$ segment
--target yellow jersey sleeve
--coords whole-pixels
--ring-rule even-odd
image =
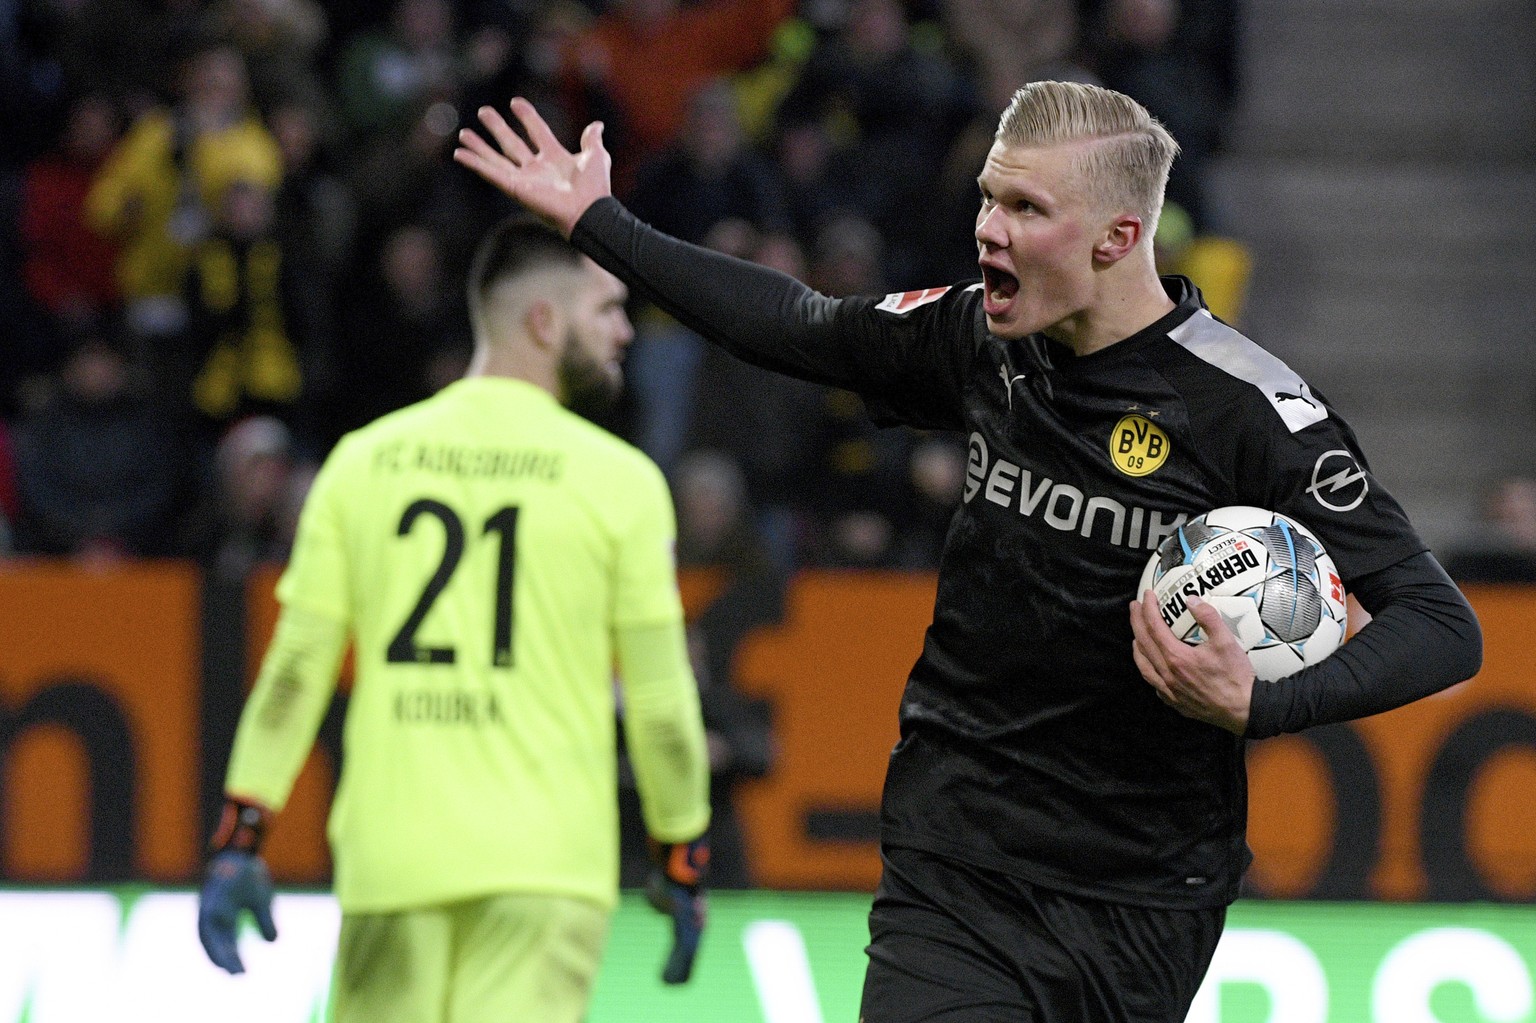
[[[280,811],[284,807],[330,704],[347,638],[345,627],[336,621],[293,607],[282,611],[254,687],[240,720],[226,777],[225,793]]]
[[[335,621],[349,623],[353,617],[353,603],[350,597],[344,501],[348,493],[349,471],[349,439],[344,439],[326,461],[314,480],[301,513],[289,562],[277,585],[276,596],[281,604],[300,608]]]

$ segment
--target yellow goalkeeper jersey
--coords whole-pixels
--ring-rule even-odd
[[[663,475],[641,452],[562,407],[544,390],[515,379],[474,377],[346,436],[326,460],[305,503],[292,556],[276,590],[284,609],[345,624],[353,639],[356,678],[345,722],[343,767],[328,826],[335,867],[335,891],[344,911],[378,912],[514,890],[566,894],[612,905],[616,898],[618,848],[614,680],[615,636],[627,628],[682,628],[673,557],[675,519]],[[229,789],[281,807],[315,729],[284,720],[283,671],[265,669],[243,715],[227,779]],[[688,764],[658,796],[665,828],[692,838],[709,820],[703,734],[692,675],[684,669],[648,684],[668,691],[625,694],[646,706],[667,708]],[[634,757],[679,756],[676,750],[646,750],[643,742]]]

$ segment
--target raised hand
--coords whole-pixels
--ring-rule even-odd
[[[590,122],[582,133],[579,151],[573,154],[562,145],[530,102],[520,97],[511,99],[510,110],[527,134],[526,142],[498,112],[489,106],[479,108],[478,117],[494,146],[473,129],[461,129],[453,158],[570,238],[576,222],[592,203],[611,194],[610,175],[611,157],[602,144],[602,122]]]
[[[1133,656],[1138,669],[1162,701],[1184,716],[1209,723],[1240,735],[1246,730],[1256,673],[1246,653],[1215,607],[1195,596],[1189,599],[1191,613],[1208,638],[1194,647],[1178,639],[1161,617],[1155,596],[1149,589],[1141,601],[1133,601],[1130,606],[1134,637]]]

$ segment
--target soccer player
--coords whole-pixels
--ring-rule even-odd
[[[1209,314],[1190,280],[1156,275],[1151,243],[1176,145],[1162,126],[1127,96],[1087,85],[1034,82],[1013,95],[979,175],[978,283],[880,297],[824,298],[785,276],[675,241],[638,222],[609,193],[600,124],[587,127],[577,153],[566,152],[526,101],[511,101],[526,140],[491,108],[479,111],[486,133],[461,131],[457,160],[543,216],[582,249],[695,331],[753,363],[859,392],[876,420],[969,435],[966,488],[946,538],[933,621],[907,684],[882,804],[882,878],[873,902],[862,1012],[865,1022],[1172,1023],[1185,1019],[1247,865],[1245,740],[1381,712],[1473,675],[1482,657],[1477,619],[1366,463],[1340,414],[1278,359]],[[1329,659],[1275,683],[1259,682],[1233,636],[1208,603],[1194,610],[1210,641],[1186,648],[1134,590],[1149,553],[1183,521],[1218,506],[1252,504],[1294,516],[1319,535],[1372,621]]]
[[[618,847],[614,663],[619,665],[628,745],[658,863],[652,901],[673,916],[675,946],[665,979],[686,981],[702,927],[708,768],[699,699],[687,657],[672,552],[676,525],[664,476],[642,453],[562,407],[561,402],[620,385],[620,352],[632,337],[622,284],[545,225],[529,217],[492,229],[477,252],[468,289],[476,347],[466,378],[343,438],[325,461],[304,506],[292,557],[277,587],[281,616],[236,734],[226,781],[227,801],[201,897],[199,932],[211,960],[233,974],[244,970],[234,941],[239,910],[252,909],[267,940],[274,938],[267,871],[257,853],[270,815],[282,808],[332,695],[345,644],[352,640],[357,674],[345,722],[345,757],[328,827],[342,921],[331,997],[337,1022],[466,1023],[484,1020],[578,1021],[583,1015],[617,895]]]

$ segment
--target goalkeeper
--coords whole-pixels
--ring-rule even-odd
[[[226,783],[227,801],[200,900],[199,932],[211,960],[231,973],[243,972],[235,937],[243,909],[272,940],[271,885],[259,849],[271,815],[281,810],[330,703],[345,646],[352,642],[357,673],[343,733],[345,757],[328,826],[342,919],[332,992],[335,1021],[580,1020],[587,1004],[617,893],[618,856],[613,667],[619,665],[626,735],[658,864],[649,895],[672,919],[674,948],[663,972],[668,983],[687,980],[705,919],[701,877],[707,858],[707,758],[696,687],[688,664],[672,555],[675,521],[664,478],[641,453],[561,406],[620,386],[620,355],[632,336],[622,284],[541,224],[511,219],[490,232],[477,253],[468,289],[476,347],[466,379],[341,439],[319,473],[303,510],[293,555],[276,589],[282,612],[235,737]]]

